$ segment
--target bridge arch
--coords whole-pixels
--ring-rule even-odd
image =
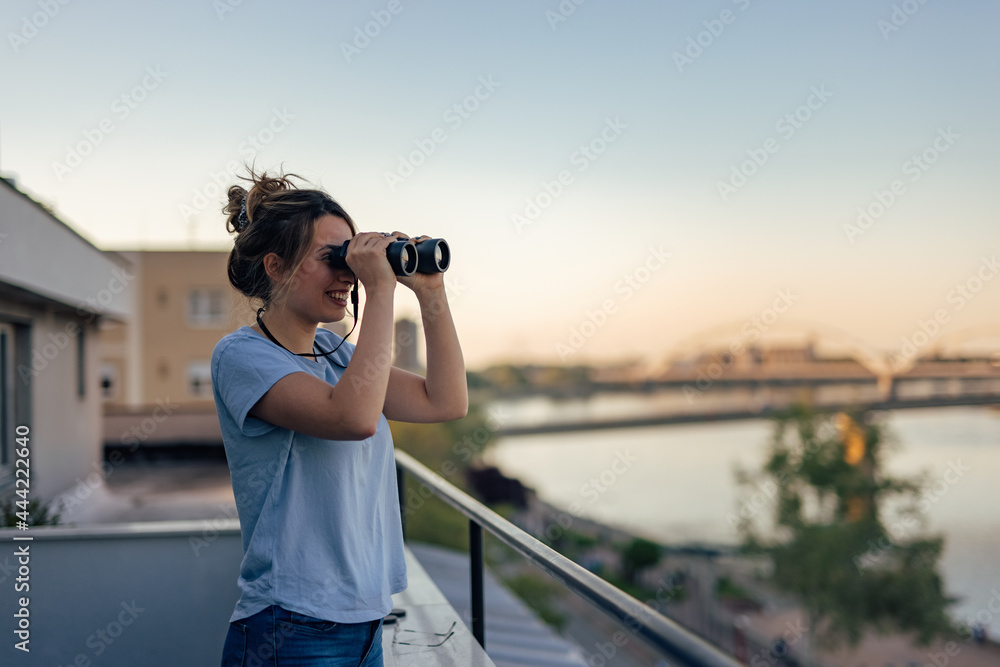
[[[790,335],[813,345],[832,344],[875,376],[882,394],[889,394],[894,378],[909,371],[918,359],[907,359],[878,348],[856,335],[826,323],[804,318],[783,318],[780,331],[773,327],[753,340],[745,331],[750,321],[744,320],[720,324],[687,337],[675,346],[660,365],[660,371],[665,371],[680,361],[702,354],[718,350],[728,350],[733,343],[741,342],[745,348],[754,345],[766,347],[783,338],[787,340]]]
[[[929,347],[925,356],[943,356],[947,352],[957,352],[960,346],[969,342],[986,341],[990,340],[995,342],[991,347],[990,354],[994,364],[1000,367],[1000,324],[986,324],[973,326],[938,336]]]
[[[746,348],[756,344],[765,347],[781,338],[795,337],[814,344],[831,343],[844,350],[849,357],[877,375],[891,370],[889,353],[874,346],[858,336],[828,324],[803,318],[785,319],[782,331],[768,331],[750,342],[748,334],[742,333],[750,321],[746,320],[728,322],[700,331],[683,339],[672,348],[663,363],[668,364],[698,354],[729,347],[732,343],[741,342]],[[1000,337],[1000,326],[996,331]]]

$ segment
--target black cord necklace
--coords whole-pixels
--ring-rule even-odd
[[[334,349],[324,353],[322,349],[314,339],[314,349],[318,350],[318,353],[294,353],[282,344],[272,335],[263,322],[261,317],[261,313],[266,311],[264,305],[258,309],[256,316],[256,320],[261,329],[270,340],[283,349],[297,356],[310,357],[316,358],[321,356],[327,357],[337,351],[351,334],[356,326],[357,322],[358,299],[356,282],[351,294],[354,310],[354,324],[348,333]],[[330,361],[341,368],[347,368],[331,359]]]

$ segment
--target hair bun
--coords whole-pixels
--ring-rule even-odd
[[[352,236],[357,233],[357,226],[345,210],[324,191],[312,188],[300,189],[291,179],[302,180],[294,174],[271,175],[248,168],[249,174],[241,178],[248,190],[242,185],[231,185],[227,191],[228,201],[222,210],[227,216],[227,229],[237,235],[227,265],[227,271],[230,283],[237,291],[252,300],[258,299],[265,305],[283,300],[295,281],[271,278],[264,267],[264,257],[273,252],[286,263],[292,277],[309,254],[317,222],[324,215],[331,215],[346,221]]]
[[[246,201],[249,194],[247,190],[238,185],[232,185],[227,192],[228,198],[227,204],[223,207],[223,211],[227,216],[226,223],[227,227],[227,231],[236,232],[242,231],[246,225],[241,223],[241,218],[248,220],[245,210]]]

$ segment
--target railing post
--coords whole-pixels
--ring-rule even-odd
[[[484,650],[485,648],[484,600],[483,571],[484,564],[483,551],[483,541],[482,528],[476,521],[469,519],[470,550],[471,597],[472,625],[473,635]]]
[[[470,568],[473,635],[485,649],[483,578],[483,529],[489,530],[501,541],[560,582],[565,587],[619,622],[642,639],[647,641],[674,664],[702,667],[740,667],[740,663],[720,649],[643,603],[547,546],[436,474],[402,450],[396,449],[396,462],[421,485],[466,516],[470,522]]]
[[[406,536],[406,529],[405,517],[406,517],[404,496],[405,486],[405,479],[404,481],[405,471],[404,469],[397,460],[396,467],[397,487],[401,521],[401,529],[404,541]]]

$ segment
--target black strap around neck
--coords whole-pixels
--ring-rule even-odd
[[[334,349],[324,353],[314,340],[314,349],[319,350],[319,353],[291,353],[297,356],[310,357],[316,358],[321,356],[326,357],[336,352],[346,339],[346,336]],[[261,313],[266,309],[262,306],[257,312],[257,322],[267,337],[273,342],[287,351],[291,352],[272,335],[264,324],[261,318]],[[332,360],[333,363],[338,363]]]
[[[261,318],[261,313],[265,311],[265,305],[259,308],[256,315],[256,320],[261,329],[270,340],[283,349],[297,356],[311,357],[316,358],[320,356],[327,357],[337,351],[351,334],[356,326],[358,317],[358,291],[356,279],[351,293],[351,297],[354,313],[354,323],[350,332],[342,338],[341,342],[332,350],[324,353],[315,341],[313,347],[319,351],[319,353],[293,353],[283,345],[272,335],[264,324]],[[331,359],[331,362],[342,368],[346,367]]]
[[[262,306],[257,312],[256,320],[261,329],[270,340],[287,351],[292,352],[282,344],[272,335],[263,322],[261,318],[261,313],[265,311],[265,307]],[[332,353],[333,351],[320,354],[312,353],[291,353],[297,356],[309,356],[313,357],[322,356],[326,356]],[[314,342],[314,349],[323,350]]]

